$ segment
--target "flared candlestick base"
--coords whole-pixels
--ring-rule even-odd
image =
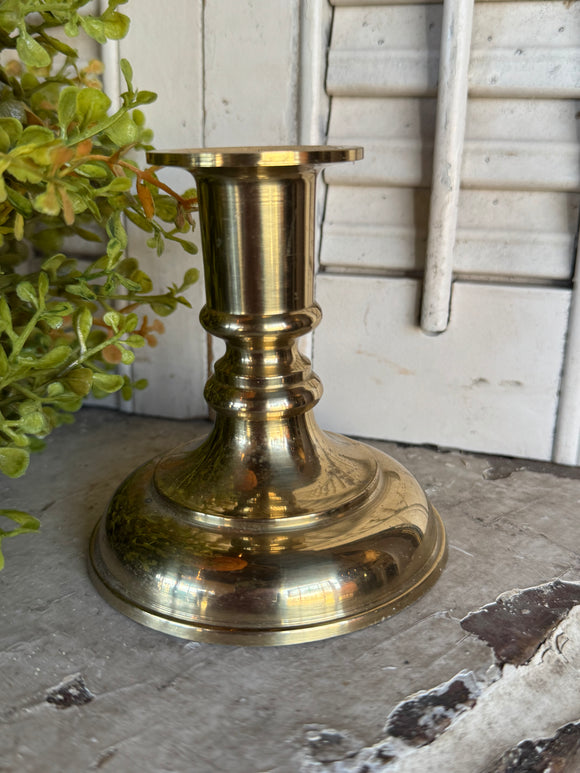
[[[360,149],[294,147],[155,152],[150,161],[185,166],[196,176],[202,229],[207,302],[200,317],[208,332],[226,339],[226,350],[206,388],[206,398],[217,414],[215,426],[207,438],[167,453],[136,470],[118,489],[91,539],[91,576],[102,595],[127,616],[164,632],[191,639],[232,644],[290,644],[338,635],[378,622],[414,600],[438,578],[446,557],[445,533],[439,517],[410,473],[388,456],[364,444],[319,429],[312,410],[322,395],[321,383],[296,345],[297,338],[313,329],[322,316],[313,296],[314,190],[318,165],[360,158]]]

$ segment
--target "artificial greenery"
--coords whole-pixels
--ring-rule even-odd
[[[116,363],[130,364],[135,358],[133,349],[156,342],[155,333],[164,330],[160,321],[142,313],[166,316],[180,304],[190,305],[181,293],[199,277],[196,268],[187,271],[182,284],[159,293],[134,256],[127,254],[127,219],[149,234],[148,243],[161,256],[166,239],[179,243],[189,254],[196,248],[186,237],[193,226],[195,191],[178,194],[157,179],[154,168],[140,169],[130,151],[149,148],[152,137],[139,108],[155,100],[156,94],[134,88],[130,63],[120,61],[125,87],[118,109],[113,109],[100,84],[101,62],[92,61],[82,67],[72,39],[83,33],[100,43],[125,37],[130,19],[117,9],[127,0],[111,0],[100,15],[82,13],[89,0],[0,0],[0,228],[0,473],[15,478],[25,473],[31,452],[42,448],[44,439],[54,428],[69,421],[90,393],[98,398],[119,390],[125,398],[146,385],[114,372]],[[67,237],[75,236],[102,243],[101,254],[94,261],[78,260],[67,245]],[[0,539],[39,528],[31,515],[14,510],[0,510],[17,528],[0,531]]]

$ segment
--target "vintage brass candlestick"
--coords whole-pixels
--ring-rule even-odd
[[[444,527],[416,480],[396,461],[365,444],[318,429],[312,410],[322,395],[322,385],[295,342],[319,323],[322,314],[314,299],[314,216],[316,171],[322,165],[362,158],[361,148],[319,147],[194,149],[149,154],[150,163],[188,168],[197,179],[207,299],[200,322],[209,332],[226,340],[227,347],[206,387],[205,396],[217,416],[210,435],[148,462],[129,476],[117,491],[91,538],[91,576],[102,595],[116,608],[141,623],[177,636],[209,642],[271,645],[310,641],[353,631],[384,619],[422,594],[438,578],[446,556]]]

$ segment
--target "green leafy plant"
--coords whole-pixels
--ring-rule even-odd
[[[31,452],[43,448],[43,439],[57,426],[70,422],[88,394],[101,397],[119,390],[128,399],[133,389],[145,386],[113,371],[117,363],[131,364],[135,348],[154,344],[164,325],[157,319],[150,323],[147,313],[164,317],[181,304],[189,305],[182,292],[199,277],[195,267],[186,272],[183,282],[160,293],[134,257],[127,253],[127,219],[149,235],[147,243],[161,256],[166,240],[177,242],[191,255],[197,250],[187,236],[192,228],[196,198],[193,189],[179,194],[158,179],[155,168],[139,168],[130,151],[149,148],[152,135],[139,108],[155,100],[156,94],[134,88],[131,65],[124,59],[120,64],[126,86],[117,110],[100,86],[101,63],[95,60],[82,67],[71,39],[82,33],[101,43],[126,35],[130,19],[117,9],[127,0],[111,0],[100,16],[80,13],[89,0],[0,0],[0,44],[3,64],[0,68],[0,472],[14,478],[26,473]],[[79,261],[66,245],[71,236],[102,243],[101,255],[91,261]],[[35,518],[19,511],[0,509],[0,514],[18,525],[11,531],[0,530],[0,539],[38,528]]]

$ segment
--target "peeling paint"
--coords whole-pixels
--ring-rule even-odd
[[[509,591],[499,596],[496,601],[468,615],[460,623],[464,630],[477,636],[492,647],[498,664],[502,665],[506,663],[518,665],[528,662],[553,629],[562,621],[572,607],[580,603],[580,583],[557,581],[527,589]]]
[[[498,761],[486,769],[484,773],[547,773],[573,773],[580,769],[580,721],[576,723],[569,723],[559,729],[553,737],[536,740],[526,740],[504,753]]]
[[[315,725],[311,725],[306,727],[305,738],[308,756],[314,761],[322,763],[330,763],[350,758],[356,755],[364,745],[361,741],[347,733],[330,728],[323,728]]]
[[[398,738],[411,745],[419,747],[430,743],[439,735],[447,729],[455,717],[474,706],[481,691],[472,672],[463,672],[458,674],[450,680],[429,691],[421,691],[398,705],[387,718],[386,729],[390,736]]]
[[[580,701],[578,686],[580,607],[575,601],[580,595],[580,583],[555,581],[538,587],[506,592],[495,601],[463,620],[486,620],[486,633],[506,630],[515,637],[508,641],[508,656],[513,643],[518,654],[516,661],[498,660],[503,667],[491,666],[483,682],[478,682],[472,672],[462,672],[431,690],[418,692],[398,704],[388,717],[384,736],[371,746],[360,746],[346,733],[330,729],[309,731],[300,773],[425,773],[432,771],[457,773],[579,773],[580,767]],[[500,636],[499,649],[502,654],[505,642]],[[517,636],[518,630],[523,631],[523,641]]]

